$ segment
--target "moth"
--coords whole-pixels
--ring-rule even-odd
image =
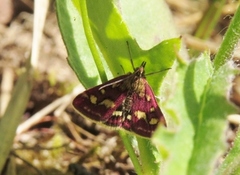
[[[131,133],[144,137],[150,137],[157,127],[160,122],[165,124],[165,120],[161,111],[158,105],[154,94],[152,89],[148,83],[146,79],[144,69],[147,62],[143,62],[138,68],[135,68],[133,73],[129,73],[115,78],[102,84],[89,89],[82,93],[77,96],[73,101],[73,106],[80,114],[82,116],[92,120],[114,128],[120,128],[125,130]]]

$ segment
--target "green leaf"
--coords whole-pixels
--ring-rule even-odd
[[[171,12],[168,7],[168,6],[164,1],[154,0],[142,0],[134,1],[124,0],[120,0],[119,3],[121,13],[124,20],[128,27],[129,32],[130,32],[132,37],[136,39],[136,41],[140,47],[144,50],[148,50],[160,43],[161,41],[166,40],[173,38],[179,37],[174,26],[173,25],[174,23]]]
[[[178,64],[175,71],[170,71],[162,86],[162,92],[164,100],[162,100],[162,110],[167,120],[168,128],[160,127],[155,134],[153,140],[156,144],[163,158],[162,169],[163,174],[169,175],[202,174],[210,174],[216,164],[216,161],[223,152],[225,147],[224,132],[227,125],[226,116],[231,113],[236,112],[236,109],[228,102],[226,94],[228,93],[231,82],[231,78],[234,72],[231,64],[227,64],[220,68],[218,72],[214,72],[209,56],[207,54],[203,54],[197,59],[193,61],[188,65]]]
[[[96,85],[100,83],[99,75],[97,70],[91,53],[87,41],[83,27],[82,23],[82,19],[79,13],[76,8],[71,1],[65,0],[57,0],[56,3],[58,22],[64,42],[68,52],[68,61],[70,65],[76,74],[82,84],[86,87],[91,87]]]
[[[175,39],[166,41],[160,45],[158,45],[149,50],[144,51],[139,47],[134,39],[132,39],[131,34],[128,32],[127,27],[118,10],[115,5],[110,1],[105,1],[105,3],[98,1],[87,1],[88,13],[91,22],[92,30],[96,42],[102,53],[113,75],[123,74],[129,71],[133,71],[130,59],[130,55],[134,61],[134,66],[136,67],[140,65],[142,61],[147,61],[146,72],[148,73],[154,72],[171,67],[175,58],[176,53],[180,46],[180,39]],[[96,70],[94,64],[86,39],[84,31],[83,33],[82,21],[80,15],[80,10],[78,6],[80,6],[75,0],[73,5],[70,1],[57,1],[57,12],[59,21],[59,25],[68,51],[69,57],[68,59],[70,64],[83,84],[88,87],[98,84],[98,75],[97,68]],[[129,42],[130,52],[127,46],[127,40]],[[108,73],[108,78],[112,75]],[[158,82],[162,82],[160,78]],[[140,24],[138,24],[139,28]]]
[[[163,160],[161,164],[161,170],[162,174],[167,175],[172,175],[176,174],[181,175],[187,175],[188,162],[191,156],[191,151],[193,147],[194,128],[187,110],[184,91],[185,81],[188,71],[188,65],[177,65],[177,68],[170,71],[166,78],[163,82],[161,90],[162,97],[161,104],[161,109],[167,121],[168,127],[167,129],[161,126],[157,130],[154,135],[152,139],[156,145],[161,155]],[[192,89],[194,84],[190,84],[188,89]],[[196,103],[192,103],[192,107],[195,107]]]
[[[225,35],[224,36],[223,41],[214,59],[214,65],[215,69],[217,69],[223,65],[229,60],[232,59],[233,54],[237,44],[239,43],[240,35],[240,8],[239,6],[231,22]]]
[[[132,57],[135,67],[139,66],[143,61],[147,61],[146,72],[154,72],[171,67],[175,58],[176,53],[180,46],[180,40],[176,39],[170,40],[156,46],[152,45],[149,50],[144,50],[138,46],[137,42],[131,37],[138,31],[129,32],[128,27],[119,12],[120,9],[125,9],[126,4],[119,4],[119,10],[112,1],[106,1],[103,3],[100,1],[87,1],[89,12],[89,17],[91,21],[92,29],[98,46],[103,54],[106,61],[110,69],[114,76],[118,75],[123,73],[122,66],[126,72],[130,71],[132,72],[133,70],[130,59]],[[136,26],[140,28],[147,25],[150,20],[144,25],[142,21]],[[125,10],[123,14],[132,13],[132,11]],[[154,32],[155,36],[161,37],[163,35],[158,35],[158,33]],[[158,24],[151,28],[156,30]],[[129,49],[128,49],[126,41],[129,43]],[[129,6],[133,6],[135,4],[130,3]],[[157,17],[156,19],[150,19],[153,21],[157,21]],[[130,25],[133,23],[131,21],[127,23]],[[159,16],[159,12],[154,15]],[[141,13],[146,15],[143,11]],[[139,13],[133,14],[139,15]],[[148,39],[152,41],[152,38]],[[137,6],[141,7],[140,4]],[[157,3],[155,6],[159,5]],[[144,8],[139,8],[143,10]]]
[[[234,73],[232,62],[228,62],[215,71],[209,79],[202,97],[200,105],[201,105],[201,109],[200,113],[198,117],[198,123],[196,126],[196,132],[194,140],[194,148],[190,162],[188,174],[200,175],[201,174],[210,174],[213,172],[218,159],[223,154],[226,149],[226,144],[225,131],[228,125],[226,118],[229,114],[237,112],[236,108],[228,101],[231,85],[232,80]]]
[[[0,136],[1,140],[0,149],[0,172],[1,172],[6,160],[9,155],[10,151],[12,148],[11,146],[13,142],[15,135],[17,127],[19,124],[22,116],[25,110],[30,96],[32,85],[32,81],[31,70],[29,66],[28,66],[26,71],[20,75],[20,76],[13,90],[12,96],[10,101],[4,114],[0,122]]]

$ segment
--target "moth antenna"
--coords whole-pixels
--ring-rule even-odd
[[[143,61],[141,65],[144,69],[146,65],[146,61]]]
[[[133,69],[136,70],[134,66],[132,57],[130,49],[129,43],[130,42],[126,41],[129,53],[130,60],[132,65]]]
[[[122,69],[124,74],[125,74],[125,71],[122,65],[120,65]]]
[[[107,87],[117,83],[119,83],[127,79],[129,77],[125,77],[125,78],[119,80],[111,83],[106,84],[100,87],[99,90],[100,90]]]
[[[166,71],[172,68],[168,68],[158,71],[145,74],[145,76],[147,76],[155,74],[161,72]]]

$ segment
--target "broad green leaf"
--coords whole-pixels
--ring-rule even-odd
[[[100,83],[99,75],[92,57],[86,38],[82,23],[82,19],[79,13],[73,3],[69,0],[57,0],[56,3],[58,22],[64,42],[67,49],[68,55],[68,61],[70,65],[76,74],[81,83],[86,87],[91,87],[96,85]]]
[[[214,72],[209,56],[205,54],[188,65],[178,65],[176,71],[177,72],[171,72],[162,86],[162,92],[164,99],[162,101],[162,109],[168,122],[168,128],[160,127],[157,131],[153,139],[158,147],[163,158],[162,169],[163,174],[170,175],[179,174],[177,175],[193,174],[206,175],[212,173],[217,160],[220,157],[224,150],[225,140],[224,134],[227,124],[226,116],[231,113],[236,112],[236,109],[229,103],[227,99],[231,82],[234,72],[231,64],[227,64],[222,67],[216,72]]]
[[[166,117],[168,125],[168,129],[161,127],[158,129],[153,139],[158,147],[163,158],[162,168],[161,170],[164,175],[175,175],[173,174],[183,175],[188,174],[189,162],[192,156],[192,152],[195,148],[194,138],[195,132],[198,128],[200,124],[199,119],[201,115],[202,106],[201,101],[202,101],[202,97],[208,86],[209,80],[212,76],[213,72],[212,64],[207,54],[203,54],[197,59],[193,61],[188,65],[178,64],[176,70],[172,72],[170,71],[168,76],[164,82],[162,86],[162,92],[163,96],[162,105],[162,110]]]
[[[228,62],[215,71],[209,79],[201,99],[201,110],[198,117],[198,121],[196,127],[196,132],[194,140],[194,147],[192,155],[190,162],[188,173],[190,175],[200,175],[204,174],[207,175],[213,173],[218,160],[223,154],[226,149],[226,141],[225,132],[228,125],[226,118],[229,114],[237,112],[236,108],[228,101],[231,85],[232,79],[234,74],[234,70],[231,62]]]
[[[89,12],[89,17],[91,21],[92,29],[98,46],[102,52],[111,71],[115,76],[123,73],[123,68],[125,72],[131,71],[132,73],[133,70],[130,59],[132,58],[134,63],[134,67],[138,67],[142,61],[146,61],[147,63],[145,72],[148,73],[156,72],[171,67],[175,58],[176,53],[180,47],[180,39],[173,39],[165,41],[153,47],[149,50],[142,50],[133,38],[131,33],[129,33],[128,28],[120,14],[118,9],[115,4],[108,0],[103,3],[100,1],[87,1]],[[154,80],[149,79],[150,85],[155,89],[159,86],[163,76],[166,72],[156,75]],[[142,23],[137,25],[139,28],[145,25]],[[126,42],[130,43],[129,44],[129,49],[128,47]],[[158,19],[150,19],[156,21]],[[153,29],[157,28],[158,24]],[[119,8],[121,9],[121,3]],[[156,6],[159,4],[155,4]]]
[[[147,50],[145,51],[141,49],[133,38],[131,36],[134,34],[129,33],[128,28],[125,23],[119,12],[117,7],[110,1],[108,0],[103,2],[99,1],[87,1],[89,12],[89,17],[91,21],[92,27],[93,32],[98,45],[102,52],[107,62],[109,67],[115,76],[123,73],[122,65],[125,71],[133,71],[133,69],[130,60],[130,56],[133,59],[135,67],[138,67],[142,61],[146,61],[149,64],[146,67],[146,73],[148,69],[152,71],[158,71],[162,69],[171,67],[172,63],[175,58],[175,55],[167,58],[161,55],[161,52],[157,46],[153,49]],[[171,48],[171,53],[173,51],[177,52],[179,47],[172,43],[172,45],[168,44],[168,48]],[[143,10],[140,15],[136,10],[128,12],[129,13],[138,14],[139,18],[141,18],[141,15],[145,14]],[[146,20],[145,24],[143,22],[137,26],[140,28],[144,25],[148,25]],[[120,9],[124,8],[120,2],[119,6]],[[130,51],[128,50],[127,43],[128,41]],[[127,24],[131,25],[132,21]],[[155,21],[157,19],[150,19]],[[135,5],[130,3],[129,5]],[[144,7],[138,9],[144,9]],[[158,27],[156,25],[154,29]],[[149,40],[153,40],[150,37]],[[153,64],[155,66],[153,69]],[[159,14],[155,14],[156,16]]]
[[[87,1],[88,11],[93,33],[97,44],[101,51],[110,69],[114,76],[123,74],[133,70],[130,59],[132,58],[134,62],[134,66],[138,67],[142,61],[147,61],[146,73],[156,72],[167,68],[171,68],[177,52],[180,46],[180,39],[172,39],[161,44],[156,46],[152,45],[152,49],[143,51],[131,36],[124,21],[121,16],[118,9],[112,1],[107,0],[103,3],[99,1]],[[59,24],[64,41],[68,51],[68,59],[69,63],[77,75],[80,81],[87,87],[93,86],[99,83],[98,72],[94,65],[94,63],[86,38],[80,14],[79,4],[77,0],[73,0],[74,4],[70,1],[63,0],[61,1],[56,1],[58,18]],[[165,73],[161,73],[159,77],[159,82],[160,82]],[[158,37],[167,38],[163,32],[163,35]],[[144,24],[142,23],[137,25],[139,28]],[[150,85],[156,85],[150,81]],[[158,27],[158,23],[153,30]],[[127,42],[130,44],[128,49]],[[130,13],[126,9],[126,13]],[[159,83],[155,87],[159,87]],[[159,17],[159,14],[154,15]],[[112,77],[111,74],[107,77]],[[154,21],[153,19],[148,21]],[[156,36],[159,33],[155,33]],[[152,38],[148,39],[152,41]]]
[[[162,41],[178,37],[175,27],[173,26],[174,22],[170,11],[167,4],[163,1],[155,0],[119,0],[119,4],[123,18],[127,25],[132,37],[135,38],[139,46],[144,50],[148,50]]]
[[[168,175],[172,175],[176,174],[181,175],[185,175],[187,171],[188,162],[190,158],[191,154],[191,150],[193,149],[193,144],[194,128],[188,115],[185,103],[184,96],[184,86],[185,78],[187,73],[188,67],[187,65],[177,65],[177,68],[170,71],[162,85],[162,92],[161,109],[167,121],[168,129],[161,127],[158,128],[153,137],[153,141],[156,145],[159,151],[162,156],[161,170],[161,174]],[[194,87],[191,84],[189,88]],[[195,103],[192,104],[195,105]]]
[[[173,39],[162,43],[152,47],[150,50],[142,50],[131,36],[125,23],[119,12],[119,10],[112,1],[107,0],[103,3],[99,1],[87,1],[88,11],[93,33],[97,44],[103,54],[106,61],[110,69],[114,76],[123,74],[133,70],[130,59],[132,58],[134,62],[134,66],[138,67],[142,61],[147,61],[146,69],[146,73],[156,72],[167,68],[171,68],[177,52],[180,46],[180,39]],[[69,63],[77,75],[80,81],[87,87],[93,86],[99,83],[98,73],[93,60],[86,38],[80,14],[79,4],[77,0],[71,1],[61,0],[63,1],[56,1],[58,18],[59,24],[64,41],[68,51],[68,59]],[[152,78],[149,79],[150,85],[154,86],[153,89],[157,89],[159,86],[162,78],[167,72],[163,72]],[[150,16],[148,22],[156,21],[156,25],[151,27],[154,37],[160,35],[158,30],[156,33],[156,28],[158,28],[158,18],[150,20]],[[169,37],[168,32],[162,32],[163,34],[158,38],[165,38]],[[138,27],[147,26],[147,20],[145,25],[142,22],[137,25]],[[155,16],[159,17],[160,12],[155,10]],[[153,6],[155,7],[161,7],[162,2]],[[123,14],[131,13],[127,8]],[[127,22],[130,26],[133,22],[133,21]],[[148,40],[154,40],[153,36]],[[160,80],[156,84],[156,78]],[[128,47],[126,42],[129,42],[129,49]],[[140,15],[139,12],[134,15]],[[127,3],[123,3],[125,8],[126,4]],[[111,74],[107,76],[111,78]],[[132,31],[136,33],[139,31]],[[145,14],[143,10],[142,14]]]

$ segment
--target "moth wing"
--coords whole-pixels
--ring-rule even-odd
[[[119,123],[109,122],[108,122],[114,112],[118,108],[122,105],[123,100],[126,98],[127,92],[118,87],[121,85],[121,80],[127,79],[126,78],[130,75],[122,75],[107,82],[89,89],[82,93],[77,96],[73,101],[73,105],[76,110],[84,117],[88,118],[96,122],[100,122],[110,126],[119,126]],[[114,82],[119,82],[117,83]]]
[[[161,122],[165,124],[165,120],[156,100],[155,96],[153,92],[146,79],[143,79],[145,87],[145,93],[143,97],[140,97],[140,95],[136,93],[133,93],[132,96],[134,104],[131,109],[131,120],[126,120],[123,126],[126,130],[136,133],[138,135],[145,137],[151,137],[152,134],[155,130],[160,122]]]

